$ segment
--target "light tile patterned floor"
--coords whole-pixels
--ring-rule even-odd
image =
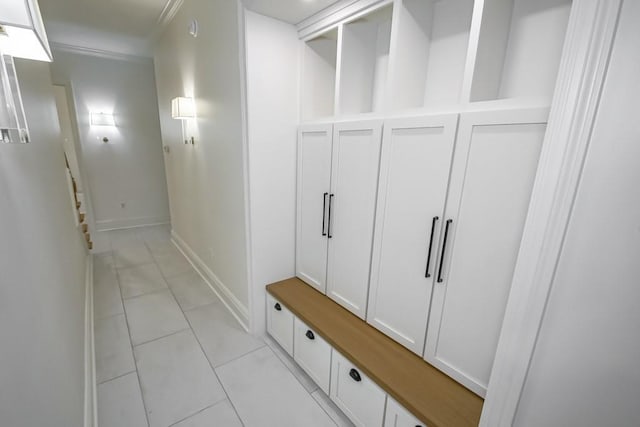
[[[98,393],[98,417],[100,427],[201,427],[210,426],[229,427],[244,426],[251,427],[348,426],[352,425],[329,399],[274,341],[267,337],[257,338],[246,333],[205,282],[170,241],[169,226],[162,225],[142,228],[96,233],[100,252],[94,256],[94,299]]]

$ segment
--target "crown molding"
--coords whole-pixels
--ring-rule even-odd
[[[328,30],[338,25],[338,23],[355,16],[361,12],[365,11],[388,4],[392,4],[394,0],[342,0],[322,10],[298,23],[296,27],[300,39],[306,39]]]
[[[184,0],[168,0],[160,15],[158,18],[157,23],[160,28],[164,28],[175,16],[180,9],[184,2]]]
[[[100,57],[100,58],[143,63],[149,63],[153,61],[153,58],[149,56],[127,54],[105,50],[61,43],[55,42],[50,42],[52,50],[65,52],[89,56]]]
[[[177,14],[184,3],[184,0],[167,0],[165,5],[157,20],[156,26],[149,39],[153,45],[155,41],[157,41],[164,31],[164,30]]]

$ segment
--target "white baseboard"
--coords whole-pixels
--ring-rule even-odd
[[[96,221],[96,227],[97,231],[106,231],[118,229],[123,229],[155,225],[166,224],[170,223],[170,217],[138,217],[140,218],[118,219],[113,219]]]
[[[85,341],[84,350],[85,356],[84,360],[85,366],[84,420],[84,427],[97,427],[97,389],[95,359],[94,315],[93,292],[93,255],[89,254],[86,261],[85,292]]]
[[[173,229],[171,232],[173,242],[180,251],[192,265],[213,291],[221,300],[234,317],[236,318],[244,329],[249,333],[249,315],[248,308],[238,300],[234,294],[230,291],[190,247]]]

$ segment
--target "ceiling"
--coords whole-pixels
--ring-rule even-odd
[[[154,36],[166,14],[179,0],[40,0],[39,4],[49,39],[55,43],[92,49],[103,50],[127,54],[147,56],[151,54],[151,45]],[[242,0],[243,5],[251,10],[293,24],[297,23],[334,3],[337,0]]]
[[[87,48],[119,52],[119,53],[143,55],[148,54],[150,38],[157,26],[160,17],[168,0],[39,0],[39,4],[49,39],[54,42]]]
[[[296,24],[336,2],[336,0],[243,0],[245,7],[255,12],[275,18],[292,24]]]

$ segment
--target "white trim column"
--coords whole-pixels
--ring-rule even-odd
[[[618,0],[574,0],[565,41],[563,58],[561,63],[546,135],[511,290],[480,424],[485,427],[512,426],[535,347],[575,198],[608,66],[622,1]]]

